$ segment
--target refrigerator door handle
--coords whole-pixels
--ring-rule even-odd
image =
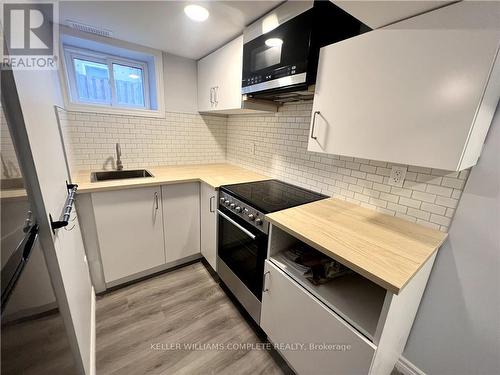
[[[36,223],[27,230],[24,238],[7,261],[1,271],[1,313],[3,313],[10,297],[25,267],[30,256],[38,235],[39,227]]]

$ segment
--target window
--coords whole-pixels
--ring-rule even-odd
[[[79,48],[64,46],[65,63],[69,97],[71,103],[81,106],[99,106],[105,108],[151,110],[156,110],[155,101],[156,93],[155,84],[150,85],[149,79],[151,68],[151,62],[105,54],[100,52]]]

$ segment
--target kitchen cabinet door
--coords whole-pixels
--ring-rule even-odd
[[[200,112],[215,111],[223,111],[236,109],[240,109],[242,105],[241,85],[242,75],[243,41],[243,36],[240,36],[199,61],[198,64],[198,108]]]
[[[187,183],[167,185],[162,186],[162,200],[164,225],[165,247],[165,255],[167,263],[173,262],[200,253],[200,197],[199,182]]]
[[[461,170],[476,164],[500,94],[500,64],[496,62],[500,36],[498,24],[494,25],[488,12],[489,2],[471,2],[479,5],[458,3],[325,47],[321,49],[308,145],[308,150],[313,151],[448,170]]]
[[[277,112],[277,106],[273,103],[251,99],[242,96],[241,91],[243,60],[243,36],[241,35],[204,58],[198,61],[198,112],[212,112],[224,114],[252,113],[265,112]]]
[[[280,352],[298,374],[368,374],[375,350],[375,346],[339,317],[308,293],[283,272],[266,259],[265,270],[265,276],[260,325],[272,342],[283,345],[292,344],[305,345],[297,350],[289,348],[283,348]],[[329,344],[350,345],[350,350],[335,350],[309,346],[314,345]]]
[[[228,43],[222,48],[215,52],[217,61],[216,68],[215,108],[216,110],[221,111],[236,109],[242,107],[242,98],[241,89],[242,77],[243,55],[243,36],[241,36]]]
[[[198,61],[198,76],[197,81],[198,85],[197,89],[198,97],[198,111],[203,112],[208,112],[214,110],[214,101],[216,81],[217,55],[211,54]]]
[[[216,211],[218,202],[217,197],[217,191],[207,184],[201,182],[201,190],[200,194],[201,200],[201,242],[201,253],[214,270],[216,270],[217,243],[216,239],[217,235],[217,216]]]
[[[163,224],[161,208],[161,193],[159,185],[154,187],[139,188],[92,193],[92,199],[100,251],[106,284],[161,265],[165,263],[165,258],[163,238]]]

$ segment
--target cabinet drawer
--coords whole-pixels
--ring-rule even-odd
[[[265,271],[265,287],[262,299],[261,326],[273,343],[279,345],[290,344],[290,347],[280,351],[285,358],[298,374],[352,374],[359,375],[368,373],[376,347],[343,320],[307,292],[283,272],[270,262],[266,260]],[[299,349],[290,349],[294,345],[304,346]]]

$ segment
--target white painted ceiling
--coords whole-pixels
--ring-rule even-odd
[[[457,1],[458,0],[330,0],[334,3],[372,28],[378,28],[398,21],[407,18],[432,10]]]
[[[59,22],[64,25],[68,19],[97,27],[111,30],[114,38],[154,48],[192,59],[198,59],[206,55],[242,33],[244,27],[260,17],[283,1],[141,1],[122,1],[61,1],[59,5],[60,13]],[[183,10],[186,4],[199,4],[207,8],[210,13],[208,20],[202,23],[189,20]]]

